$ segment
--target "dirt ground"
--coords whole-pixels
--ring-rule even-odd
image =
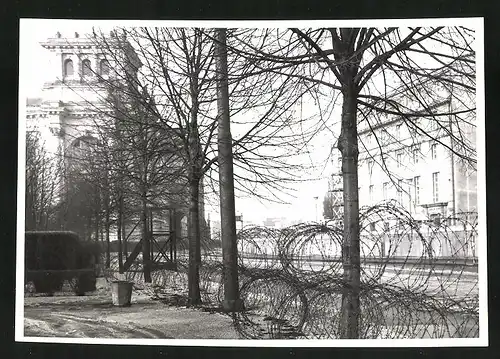
[[[30,337],[106,338],[177,339],[238,339],[238,333],[233,329],[231,318],[219,313],[207,312],[202,310],[170,305],[167,303],[151,299],[151,296],[141,291],[134,291],[132,295],[132,305],[128,307],[113,307],[110,286],[104,279],[98,282],[98,290],[83,297],[74,296],[69,293],[56,293],[53,297],[33,296],[26,296],[24,308],[24,335]]]

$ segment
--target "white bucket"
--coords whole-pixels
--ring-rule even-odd
[[[131,299],[132,293],[133,283],[128,281],[115,281],[111,283],[112,295],[112,299],[113,305],[118,306],[131,306]]]

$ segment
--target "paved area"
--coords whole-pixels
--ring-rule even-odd
[[[25,336],[32,337],[106,338],[179,339],[239,339],[238,334],[233,328],[231,319],[227,316],[219,313],[208,312],[198,309],[169,305],[159,301],[152,300],[149,296],[138,291],[133,293],[131,307],[113,307],[110,289],[104,284],[95,293],[81,297],[59,293],[51,297],[34,296],[25,298],[24,312],[24,324]]]

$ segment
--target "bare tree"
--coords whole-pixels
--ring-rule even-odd
[[[38,131],[27,131],[26,142],[26,183],[25,202],[25,226],[26,230],[42,230],[53,229],[55,225],[56,205],[60,195],[61,185],[59,174],[61,174],[60,159],[54,154],[51,156],[46,150]]]
[[[100,86],[115,95],[110,97],[102,96],[107,108],[107,114],[116,120],[106,132],[108,137],[112,128],[127,122],[143,128],[156,143],[138,153],[155,153],[156,163],[162,165],[163,171],[144,171],[150,176],[156,176],[156,191],[165,192],[165,184],[176,178],[179,188],[188,189],[189,197],[189,295],[191,304],[197,304],[201,301],[199,289],[199,268],[201,264],[201,252],[200,245],[204,222],[200,216],[201,190],[210,189],[217,193],[218,174],[216,92],[216,77],[213,30],[190,29],[140,28],[118,30],[113,37],[96,35],[94,39],[113,68],[113,76],[106,77],[98,74]],[[303,180],[292,174],[300,168],[289,161],[303,151],[309,137],[317,128],[305,129],[300,127],[305,122],[297,113],[298,100],[308,89],[301,80],[265,72],[258,73],[255,63],[242,60],[240,56],[232,52],[228,57],[230,113],[234,130],[233,151],[235,163],[235,178],[239,191],[257,194],[256,188],[264,188],[277,199],[277,193],[283,191],[283,183]],[[173,154],[176,160],[168,167],[160,158]],[[147,115],[134,115],[127,103],[132,103]],[[136,58],[125,50],[130,45],[139,53]],[[124,144],[131,141],[122,133],[118,139]],[[128,133],[137,135],[140,131],[132,128]],[[121,166],[125,168],[132,158],[127,158]],[[126,75],[137,71],[137,76]],[[139,57],[142,66],[136,65]],[[95,107],[93,111],[104,111]],[[116,95],[122,98],[116,102]]]
[[[323,216],[327,219],[329,220],[334,219],[334,215],[333,208],[334,204],[333,197],[330,193],[328,193],[324,196],[323,203]]]
[[[242,304],[239,294],[237,256],[236,220],[235,205],[232,142],[230,126],[229,107],[228,72],[227,63],[226,36],[226,29],[217,29],[216,55],[218,78],[218,91],[217,95],[218,117],[218,158],[220,181],[221,236],[223,253],[224,275],[224,295],[225,299],[223,305],[226,310],[234,311],[241,310]]]
[[[343,28],[293,29],[276,33],[272,39],[276,45],[273,52],[261,52],[248,42],[246,48],[238,53],[249,59],[262,60],[267,58],[267,66],[261,70],[284,73],[291,67],[301,66],[310,69],[310,74],[288,74],[316,84],[315,95],[321,94],[320,89],[329,90],[330,102],[342,99],[340,121],[334,123],[326,122],[325,127],[340,124],[340,135],[336,145],[341,154],[344,200],[344,227],[343,250],[344,276],[346,284],[343,300],[342,338],[358,338],[360,307],[359,298],[360,270],[358,170],[359,141],[359,124],[369,124],[374,118],[367,113],[393,115],[402,118],[408,128],[426,133],[429,137],[439,141],[433,134],[420,127],[416,119],[421,118],[437,123],[451,138],[453,146],[448,145],[450,152],[472,164],[476,163],[475,150],[466,139],[467,128],[474,125],[475,107],[473,99],[475,87],[475,53],[473,47],[473,30],[460,27],[412,27],[408,28]],[[443,98],[443,93],[460,100],[461,107],[436,113],[435,106]],[[395,88],[403,88],[404,101],[387,95]],[[451,116],[454,122],[453,130],[445,124]]]

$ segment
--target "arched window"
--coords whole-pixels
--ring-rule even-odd
[[[100,63],[100,74],[103,75],[108,75],[109,73],[109,64],[107,60],[101,60]]]
[[[90,60],[86,59],[82,61],[82,76],[90,76],[92,75],[91,64]]]
[[[84,135],[77,138],[71,143],[72,147],[81,149],[85,149],[87,150],[97,143],[97,138],[94,137],[87,131],[88,132]]]
[[[64,76],[72,76],[74,73],[73,65],[73,61],[70,59],[66,59],[64,63]]]

